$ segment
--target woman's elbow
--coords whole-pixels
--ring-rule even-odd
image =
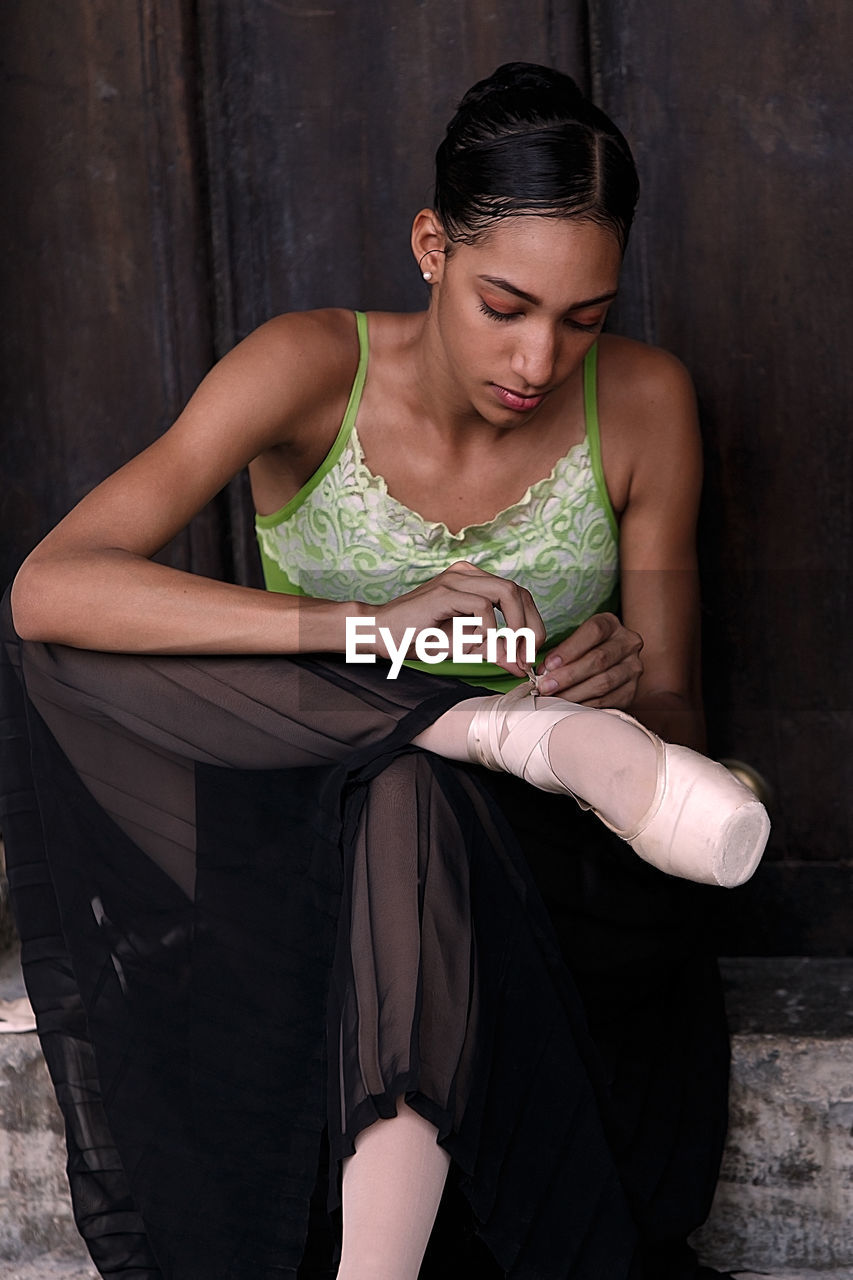
[[[56,591],[56,566],[44,565],[34,553],[25,560],[13,580],[10,598],[13,623],[18,636],[24,640],[44,641],[51,638],[51,621],[55,625]]]

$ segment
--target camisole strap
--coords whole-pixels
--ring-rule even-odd
[[[597,490],[617,545],[619,538],[619,525],[608,492],[602,466],[597,395],[597,363],[598,347],[597,342],[587,353],[584,359],[583,375],[584,381],[584,406],[586,430],[589,446],[591,466]]]
[[[284,507],[269,515],[256,515],[256,524],[260,527],[274,527],[288,519],[304,502],[336,464],[350,436],[357,417],[366,377],[369,352],[367,318],[364,312],[356,311],[355,315],[359,349],[359,361],[344,416],[335,440],[320,466]]]

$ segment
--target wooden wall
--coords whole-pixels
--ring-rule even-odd
[[[776,946],[794,951],[853,950],[853,664],[849,637],[853,620],[853,444],[851,440],[851,262],[853,258],[853,91],[848,69],[853,48],[853,8],[842,0],[717,0],[657,0],[653,23],[642,0],[597,0],[591,7],[592,76],[596,97],[624,126],[635,147],[645,192],[628,261],[622,329],[675,351],[688,365],[697,383],[706,448],[706,489],[701,532],[706,692],[712,743],[718,755],[741,757],[757,766],[774,787],[772,852],[778,860],[728,903],[732,948]]]
[[[0,9],[0,106],[4,123],[0,201],[0,232],[6,249],[0,267],[3,302],[2,362],[3,482],[0,498],[4,581],[33,543],[100,479],[164,431],[212,361],[206,220],[200,185],[194,35],[184,0],[149,0],[145,3],[75,0],[7,0]],[[174,545],[171,558],[183,567],[203,563],[222,570],[219,523],[212,512]]]
[[[271,0],[5,0],[0,9],[4,143],[0,184],[3,389],[2,571],[7,579],[31,545],[95,482],[166,428],[210,363],[259,322],[277,311],[321,305],[417,308],[426,298],[408,251],[409,217],[430,199],[432,154],[462,90],[504,60],[523,58],[557,65],[577,75],[623,126],[637,152],[644,189],[618,319],[622,330],[676,350],[694,372],[700,397],[708,470],[702,532],[708,701],[715,753],[748,759],[776,788],[772,862],[751,885],[726,899],[721,928],[728,950],[850,951],[853,695],[850,657],[851,457],[847,379],[851,182],[853,11],[843,0],[656,0],[550,0],[321,0],[310,6]],[[258,581],[244,483],[238,481],[167,552],[170,561],[197,571]]]

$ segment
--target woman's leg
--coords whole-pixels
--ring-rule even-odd
[[[150,777],[161,754],[176,777],[175,761],[184,763],[181,788],[191,799],[173,790],[170,828],[155,835],[159,845],[181,843],[183,826],[192,826],[192,762],[243,768],[283,768],[343,762],[356,751],[389,736],[408,708],[427,701],[428,680],[389,682],[348,666],[277,659],[132,657],[73,650],[58,646],[28,645],[23,647],[29,694],[95,795],[133,837],[150,845],[153,820],[131,804],[124,787],[111,785],[115,771],[127,775],[126,758],[132,742],[139,758],[133,769]],[[547,734],[556,707],[559,719],[546,747],[560,776],[555,788],[573,791],[616,827],[627,827],[644,813],[655,790],[656,758],[653,744],[643,731],[610,715],[552,698],[537,698],[534,718]],[[474,717],[505,704],[506,696],[465,697],[413,741],[450,759],[476,760],[469,733]],[[512,702],[533,709],[533,700],[513,693]],[[158,779],[157,793],[164,795],[164,780]]]
[[[380,749],[408,719],[415,735],[436,706],[434,723],[411,740],[438,754],[517,774],[541,789],[570,792],[581,799],[643,858],[668,873],[727,886],[742,883],[756,868],[770,831],[766,813],[750,792],[723,768],[686,748],[665,745],[622,713],[578,706],[557,698],[527,696],[522,686],[509,694],[466,698],[442,712],[457,691],[444,689],[430,698],[424,679],[389,682],[338,663],[311,660],[135,657],[70,650],[59,646],[24,645],[24,672],[31,697],[98,799],[110,810],[128,803],[111,781],[117,762],[105,744],[111,735],[138,741],[146,758],[160,751],[173,759],[252,769],[299,767],[349,761],[361,750]],[[175,862],[172,851],[192,824],[186,777],[174,796],[167,831],[154,830],[162,865]],[[137,838],[151,826],[145,814],[116,811],[116,819]],[[85,743],[80,727],[81,718],[100,742]],[[83,757],[99,758],[96,774]]]
[[[451,708],[414,740],[416,744],[453,758],[473,760],[491,769],[513,773],[543,790],[571,793],[646,860],[664,872],[700,882],[730,887],[743,883],[756,869],[771,829],[765,809],[750,791],[722,766],[683,746],[666,744],[632,718],[617,710],[588,708],[550,697],[532,697],[521,687],[506,695],[474,699]]]
[[[379,1120],[358,1134],[355,1155],[344,1160],[342,1189],[343,1211],[343,1245],[338,1280],[416,1280],[439,1205],[450,1161],[448,1154],[436,1141],[437,1129],[398,1099],[396,1118]]]
[[[548,736],[545,748],[551,766],[565,789],[580,798],[606,818],[614,827],[625,828],[634,825],[647,810],[655,792],[657,775],[657,753],[652,741],[645,732],[632,723],[593,709],[551,698],[537,698],[538,713],[531,698],[525,697],[520,705],[529,706],[532,716],[556,709],[563,715],[549,728],[549,719],[542,717],[542,732]],[[490,711],[500,698],[496,696],[471,698],[451,708],[414,740],[416,744],[450,758],[466,761],[472,760],[471,729],[476,716]],[[503,742],[508,734],[503,727]]]

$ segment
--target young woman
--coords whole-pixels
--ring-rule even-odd
[[[588,1004],[584,1010],[519,847],[533,812],[576,858],[568,802],[549,808],[537,789],[576,796],[657,869],[707,883],[736,884],[753,872],[768,835],[765,811],[726,771],[688,748],[702,746],[694,527],[701,468],[694,402],[687,374],[668,354],[600,332],[614,296],[638,187],[626,140],[565,75],[511,63],[466,94],[438,152],[435,205],[414,218],[412,252],[431,294],[427,311],[410,315],[325,311],[276,317],[245,340],[208,375],[170,432],[91,493],[30,556],[13,584],[11,654],[27,698],[40,828],[12,821],[13,869],[33,860],[43,832],[50,882],[16,875],[30,986],[51,1070],[66,1108],[72,1182],[81,1228],[103,1273],[138,1276],[295,1276],[301,1263],[324,1126],[332,1156],[332,1204],[342,1164],[343,1242],[339,1277],[397,1280],[417,1276],[451,1164],[493,1261],[479,1261],[516,1277],[661,1277],[661,1171],[638,1151]],[[151,557],[244,465],[249,464],[268,592],[206,580],[155,563]],[[412,639],[427,628],[436,643],[464,616],[532,631],[540,650],[535,672],[501,642],[491,665],[478,641],[460,662],[429,663]],[[476,765],[520,776],[524,786],[490,785]],[[706,1169],[720,1154],[715,1137],[695,1160]],[[365,639],[345,661],[354,619]]]

